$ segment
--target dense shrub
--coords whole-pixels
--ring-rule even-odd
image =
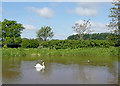
[[[43,48],[58,49],[67,49],[68,48],[73,49],[85,47],[108,47],[116,45],[111,41],[112,42],[110,42],[106,40],[54,40],[50,41],[43,42],[39,45],[42,46]]]
[[[36,39],[23,39],[22,42],[21,47],[24,48],[37,48],[39,45],[39,41]]]
[[[3,48],[8,48],[7,45],[4,45]]]

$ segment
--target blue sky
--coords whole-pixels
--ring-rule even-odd
[[[92,23],[91,30],[94,30],[94,33],[109,32],[107,29],[108,29],[105,25],[109,23],[110,18],[108,18],[109,13],[110,15],[110,11],[109,9],[114,6],[109,2],[78,2],[56,2],[3,2],[2,5],[2,19],[14,20],[22,24],[25,28],[25,29],[22,33],[22,38],[36,38],[36,32],[43,26],[50,26],[52,29],[55,35],[54,35],[53,39],[65,39],[69,36],[75,33],[72,28],[72,27],[76,22],[80,23],[84,20],[92,19],[91,20],[91,25]]]

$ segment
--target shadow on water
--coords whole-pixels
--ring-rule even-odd
[[[2,70],[3,83],[8,84],[117,84],[118,82],[118,62],[117,57],[92,57],[83,56],[79,57],[3,57]],[[41,58],[45,63],[45,65],[46,67],[44,71],[37,71],[34,67],[34,66],[37,62],[41,63]],[[88,64],[88,60],[89,58],[90,62]]]

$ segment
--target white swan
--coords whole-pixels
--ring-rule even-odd
[[[42,65],[38,63],[34,66],[38,72],[39,71],[46,69],[45,68],[44,62],[43,61]]]

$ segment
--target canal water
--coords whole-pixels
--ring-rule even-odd
[[[118,84],[118,64],[117,57],[91,57],[81,56],[79,57],[3,57],[2,62],[2,83],[5,84]],[[36,63],[40,63],[40,64],[44,61],[45,63],[45,70],[41,70],[37,69],[34,67]],[[90,62],[87,61],[89,60]]]

